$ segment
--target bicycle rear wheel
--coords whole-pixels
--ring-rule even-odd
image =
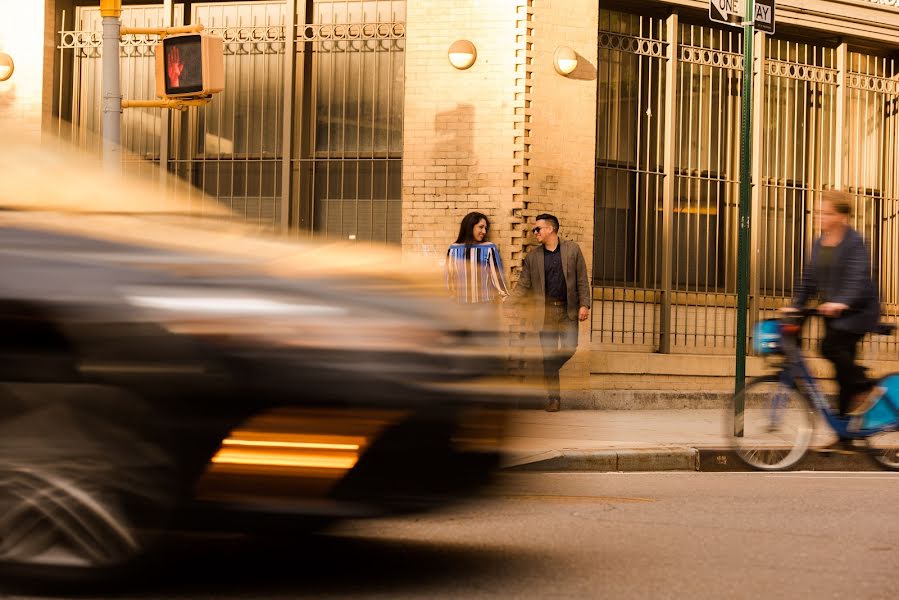
[[[734,435],[734,411],[730,409],[730,419],[724,419],[729,426],[729,435],[736,453],[746,464],[756,469],[770,471],[787,469],[798,463],[808,450],[813,434],[815,414],[808,401],[793,386],[784,386],[776,376],[764,376],[751,381],[735,398],[735,402],[742,397],[744,404],[743,436]]]
[[[883,468],[894,471],[899,471],[899,431],[893,431],[876,434],[866,439],[870,457]]]

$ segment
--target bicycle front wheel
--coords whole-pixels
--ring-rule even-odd
[[[871,436],[866,440],[871,458],[882,467],[889,470],[899,471],[899,431],[888,431]]]
[[[788,469],[796,464],[805,454],[812,440],[815,417],[814,411],[804,396],[792,386],[783,385],[776,376],[767,376],[753,380],[735,396],[735,406],[742,399],[744,408],[742,436],[734,433],[734,410],[730,411],[731,419],[724,419],[730,426],[728,432],[737,455],[748,465],[756,469],[772,471]]]

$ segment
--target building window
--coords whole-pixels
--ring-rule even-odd
[[[775,304],[790,297],[815,235],[817,209],[821,192],[835,185],[835,158],[837,86],[836,48],[775,38],[766,40],[766,72],[764,76],[764,102],[758,111],[763,133],[760,197],[758,232],[759,245],[758,262],[759,291],[762,298],[777,299]]]
[[[248,221],[275,228],[287,222],[298,229],[349,239],[399,243],[400,236],[405,34],[405,0],[301,0],[297,1],[296,87],[285,91],[285,49],[289,18],[283,1],[236,1],[175,3],[174,25],[199,22],[211,33],[225,38],[226,87],[207,107],[169,113],[168,148],[162,148],[163,124],[159,109],[127,109],[123,115],[123,144],[135,153],[128,158],[139,164],[164,158],[168,168]],[[76,33],[101,31],[101,18],[95,5],[78,7],[73,31],[65,32],[60,64],[61,87],[57,100],[59,117],[73,121],[65,131],[83,146],[99,147],[101,115],[100,47],[93,43],[93,36]],[[122,79],[124,96],[130,99],[153,99],[153,36],[141,36],[123,44]],[[290,141],[293,191],[288,214],[282,214],[285,104],[285,94],[292,94],[294,134]],[[123,7],[124,25],[160,28],[164,22],[163,5]]]
[[[676,103],[677,122],[673,133],[676,139],[676,170],[672,241],[672,284],[674,289],[693,292],[733,292],[737,286],[733,265],[735,254],[732,231],[736,222],[739,185],[739,138],[741,111],[742,72],[733,57],[739,52],[742,36],[734,30],[721,30],[682,22],[679,29],[679,55]]]
[[[597,286],[657,287],[660,271],[659,247],[660,223],[657,214],[661,204],[662,180],[661,148],[664,128],[664,20],[607,10],[601,10],[597,106],[596,203],[594,230],[594,281]]]
[[[314,231],[345,239],[381,241],[399,243],[401,233],[401,175],[403,136],[404,57],[405,39],[394,34],[405,19],[405,0],[315,0],[313,7],[314,24],[327,25],[379,23],[360,39],[322,39],[312,43],[311,79],[314,83],[312,138],[306,140],[302,155],[301,188],[312,193],[311,224]]]

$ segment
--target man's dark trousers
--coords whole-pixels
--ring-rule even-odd
[[[549,400],[560,400],[560,369],[575,353],[578,343],[578,320],[572,320],[568,317],[566,303],[560,302],[551,302],[547,299],[543,329],[540,333],[540,338],[544,359],[544,375]]]

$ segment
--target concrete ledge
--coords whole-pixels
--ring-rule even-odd
[[[621,410],[638,409],[724,409],[732,405],[733,392],[673,391],[641,390],[593,390],[592,409]],[[563,409],[568,407],[563,400]]]
[[[743,463],[730,448],[719,448],[663,447],[640,449],[565,449],[548,451],[534,454],[509,457],[504,464],[504,469],[508,471],[541,472],[640,472],[663,471],[738,472],[750,472],[755,471]],[[878,471],[883,470],[863,452],[851,452],[817,449],[813,449],[791,470],[798,471]]]
[[[699,452],[693,448],[665,448],[659,449],[618,450],[618,470],[627,472],[638,471],[699,470]]]
[[[502,468],[507,469],[512,469],[533,463],[548,462],[563,456],[561,452],[557,450],[549,450],[532,454],[506,454],[502,460]]]
[[[648,471],[697,470],[699,466],[699,454],[695,448],[668,447],[658,448],[613,450],[565,449],[506,460],[506,469],[516,471],[610,472],[621,471]]]
[[[790,471],[883,471],[865,452],[849,452],[836,450],[818,449],[811,449]],[[720,449],[704,448],[699,451],[699,470],[705,472],[716,472],[755,471],[742,462],[731,448]]]

